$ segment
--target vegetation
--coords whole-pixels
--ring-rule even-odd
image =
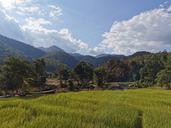
[[[39,87],[42,88],[44,87],[46,80],[46,68],[45,70],[46,65],[44,60],[42,59],[37,59],[37,60],[33,62],[33,71],[35,75],[36,76],[32,76],[34,77],[33,80],[34,84]]]
[[[70,71],[68,67],[64,65],[62,65],[59,70],[58,73],[58,79],[59,77],[61,87],[65,87],[66,86],[68,81],[70,77]],[[64,80],[64,84],[63,82]]]
[[[96,91],[73,93],[55,94],[32,99],[32,98],[20,99],[22,98],[12,98],[4,100],[0,100],[0,118],[1,128],[39,128],[37,127],[46,128],[170,128],[171,124],[170,120],[171,116],[171,108],[170,104],[171,100],[171,95],[170,91],[165,90],[153,89],[144,89],[140,90],[114,91]]]
[[[113,60],[109,61],[101,67],[104,67],[107,73],[106,81],[109,82],[135,82],[134,86],[135,85],[137,85],[137,87],[149,87],[157,85],[157,83],[167,82],[168,84],[163,84],[164,87],[165,85],[168,89],[168,85],[171,82],[167,79],[169,79],[170,75],[169,75],[171,63],[170,64],[171,56],[170,58],[171,55],[164,51],[165,52],[162,52],[154,54],[149,54],[147,55],[134,57],[126,60]],[[167,77],[161,75],[167,72],[168,76]],[[163,78],[161,77],[165,77],[166,78]]]
[[[109,55],[105,54],[97,56],[92,56],[68,53],[61,49],[55,46],[48,48],[36,48],[18,41],[0,35],[0,116],[0,128],[73,128],[171,128],[171,94],[169,89],[171,89],[171,53],[165,52],[167,51],[157,53],[139,52],[129,56],[119,55]],[[64,93],[43,96],[45,93],[68,92],[67,94],[62,94]],[[158,89],[159,86],[168,90]],[[69,91],[81,91],[79,92],[71,92]],[[119,90],[117,91],[108,91],[110,90]],[[143,88],[141,89],[136,89],[134,88]]]
[[[129,84],[129,88],[141,88],[154,86],[158,85],[166,88],[171,90],[171,55],[166,52],[161,52],[154,54],[148,54],[143,56],[139,56],[127,59],[121,60],[111,60],[100,66],[96,68],[90,64],[82,61],[76,65],[74,69],[72,69],[66,66],[61,64],[59,68],[56,73],[57,75],[56,80],[60,81],[61,88],[66,88],[70,90],[89,89],[94,89],[95,87],[99,87],[105,89],[116,89],[115,85],[116,86],[120,86],[117,84],[110,85],[107,83],[122,82],[132,82]],[[28,91],[26,88],[31,87],[29,88],[36,87],[40,90],[45,90],[47,76],[46,63],[45,59],[38,59],[30,62],[22,58],[10,57],[1,65],[0,85],[2,91],[3,90],[5,94],[9,93],[18,94]],[[125,87],[117,87],[117,89],[122,89]]]
[[[158,85],[160,85],[162,88],[164,86],[168,88],[169,89],[171,89],[171,70],[167,69],[163,69],[165,70],[161,70],[157,75],[157,80],[156,78]]]
[[[1,74],[0,79],[1,85],[1,89],[4,89],[6,94],[7,89],[8,91],[12,91],[12,94],[15,90],[17,94],[18,94],[20,90],[24,89],[24,86],[28,85],[27,84],[27,78],[29,77],[31,70],[29,63],[26,61],[18,58],[10,57],[12,58],[8,58],[5,62],[5,63],[1,68]]]
[[[106,78],[106,72],[105,68],[101,67],[99,67],[94,70],[95,80],[98,87],[103,87],[106,81],[105,82]]]
[[[33,85],[38,87],[42,89],[46,81],[46,76],[45,65],[44,60],[40,59],[37,60],[32,63],[29,62],[21,58],[11,57],[10,57],[6,59],[4,63],[1,67],[0,74],[0,87],[3,91],[4,90],[5,95],[9,94],[11,95],[15,95],[15,94],[19,95],[25,93],[29,87],[29,86]]]
[[[0,123],[2,128],[35,128],[39,127],[44,128],[81,128],[142,128],[169,128],[171,125],[170,121],[171,115],[170,113],[171,109],[170,103],[171,95],[169,90],[150,89],[132,90],[130,88],[144,88],[148,87],[161,86],[167,89],[171,89],[171,54],[164,51],[159,53],[140,55],[140,54],[128,57],[122,57],[122,59],[114,59],[107,61],[102,65],[95,67],[92,64],[82,61],[72,68],[65,65],[55,59],[49,59],[49,57],[41,58],[34,60],[30,60],[19,57],[9,57],[4,61],[0,63],[0,95],[9,96],[25,96],[24,98],[18,97],[19,98],[1,99],[0,102]],[[34,97],[34,93],[42,94],[42,91],[52,92],[61,91],[68,91],[87,90],[91,89],[94,90],[99,88],[106,90],[106,91],[100,91],[82,92],[76,93],[70,92],[66,94],[58,94],[40,97]],[[57,83],[61,85],[60,88],[57,86],[51,88],[52,85],[47,85],[47,78],[53,76]],[[126,88],[131,90],[124,91],[107,91],[109,89],[113,90],[117,89],[122,90]],[[35,91],[31,92],[30,89],[36,89],[40,92]],[[51,72],[48,72],[47,67],[49,67]],[[28,93],[31,98],[26,97]],[[63,53],[60,59],[63,60]],[[52,57],[54,55],[56,57],[54,53],[51,53]],[[67,63],[70,59],[66,59]]]
[[[85,62],[81,62],[75,67],[74,72],[77,76],[78,77],[80,82],[83,87],[89,84],[89,82],[93,80],[93,66],[92,65]]]

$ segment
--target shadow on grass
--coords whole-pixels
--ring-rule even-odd
[[[143,112],[142,111],[138,111],[138,115],[136,124],[135,128],[143,128]]]
[[[46,96],[48,94],[44,95],[46,94],[32,94],[34,95],[21,96],[17,97],[20,99],[27,100],[36,99],[43,96]],[[49,93],[49,95],[50,95],[50,94]]]

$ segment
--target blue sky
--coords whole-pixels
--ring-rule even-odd
[[[78,52],[78,53],[95,55],[104,53],[119,54],[132,54],[133,52],[146,50],[148,51],[155,52],[165,50],[171,50],[171,2],[164,0],[156,0],[152,1],[148,0],[87,0],[4,0],[0,0],[0,18],[4,20],[0,20],[0,33],[15,39],[20,40],[28,44],[38,47],[48,47],[52,45],[58,46],[69,52]]]
[[[109,30],[112,25],[114,21],[118,21],[127,20],[136,15],[144,11],[152,9],[159,7],[159,5],[165,2],[167,0],[155,0],[153,1],[145,0],[94,0],[55,0],[58,2],[53,2],[58,5],[59,5],[64,9],[63,11],[64,15],[62,16],[63,22],[64,23],[58,26],[62,29],[63,25],[69,28],[74,34],[75,35],[85,41],[89,42],[90,46],[96,46],[102,39],[101,35]]]

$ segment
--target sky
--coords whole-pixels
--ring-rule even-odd
[[[106,53],[109,54],[120,54],[129,55],[138,51],[145,51],[156,52],[166,50],[171,51],[171,0],[142,0],[144,1],[136,0],[67,0],[0,0],[0,34],[23,42],[36,47],[48,47],[55,45],[67,51],[68,52],[95,55]]]

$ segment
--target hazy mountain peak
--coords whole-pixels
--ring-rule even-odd
[[[38,48],[45,52],[49,53],[50,52],[66,52],[64,50],[54,45],[53,46],[46,48],[42,47]]]
[[[148,55],[152,53],[145,51],[139,51],[137,52],[133,53],[135,54],[130,55],[130,57],[134,57],[139,56]]]

